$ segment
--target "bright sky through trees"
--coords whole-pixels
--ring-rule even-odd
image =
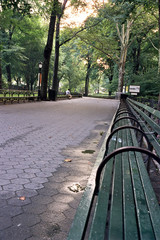
[[[85,1],[87,5],[87,6],[83,8],[82,7],[80,8],[79,6],[78,10],[76,10],[72,7],[69,6],[69,1],[66,10],[65,8],[64,18],[63,18],[61,26],[65,26],[67,25],[71,27],[79,26],[83,24],[83,23],[89,15],[96,15],[97,9],[104,4],[108,2],[108,0],[87,0]]]

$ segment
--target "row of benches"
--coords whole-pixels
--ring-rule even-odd
[[[33,101],[40,100],[41,96],[40,91],[39,89],[38,92],[23,90],[0,90],[0,102],[6,104],[4,103],[11,102],[9,103],[18,102]],[[64,93],[60,93],[57,95],[57,99],[60,100],[68,99],[67,95]],[[73,93],[72,96],[72,98],[77,98],[82,97],[82,94],[77,93]]]
[[[33,101],[38,100],[38,97],[37,92],[24,90],[0,90],[0,102],[6,104],[4,103],[11,102],[9,103],[18,102],[18,104],[21,100],[22,102],[29,101]]]
[[[119,107],[114,117],[108,132],[104,143],[101,149],[84,193],[78,208],[71,228],[68,236],[68,240],[75,240],[85,239],[90,240],[111,239],[111,240],[115,239],[119,240],[124,239],[131,240],[142,239],[147,240],[156,239],[160,239],[160,222],[159,224],[160,211],[158,203],[149,178],[144,162],[144,155],[150,156],[146,159],[148,160],[153,159],[160,164],[160,159],[153,151],[154,146],[158,147],[158,142],[156,138],[154,139],[156,143],[150,141],[155,133],[152,134],[145,121],[140,114],[140,110],[135,107],[135,102],[125,99],[122,99]],[[159,129],[155,123],[155,127],[159,132]]]

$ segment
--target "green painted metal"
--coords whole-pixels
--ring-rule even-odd
[[[127,152],[122,154],[122,158],[123,176],[123,202],[124,220],[124,239],[131,239],[135,240],[139,239],[139,237],[137,225],[137,220],[135,208],[135,204],[133,191],[133,187],[132,182],[130,165],[129,158],[129,152],[128,154]],[[125,132],[124,130],[123,136],[126,140],[126,141],[128,144],[127,138],[130,133],[130,131],[128,128]],[[127,144],[126,144],[123,146],[127,146]]]
[[[109,222],[108,239],[114,239],[116,240],[123,239],[123,217],[122,206],[123,202],[122,195],[122,169],[121,154],[120,154],[115,157],[115,162],[113,171],[112,188],[111,196],[112,196],[111,200],[110,217]],[[121,147],[122,145],[122,136],[122,132],[121,130],[118,134],[117,148]]]
[[[114,159],[112,159],[108,164],[105,169],[104,172],[103,180],[101,186],[99,194],[97,198],[97,202],[92,224],[90,233],[89,238],[89,240],[104,239],[105,233],[106,224],[108,212],[108,208],[110,192],[110,188],[112,181],[112,172],[114,161]],[[108,152],[112,152],[115,148],[116,147],[116,143],[115,139],[117,138],[117,133],[112,139],[110,144]]]

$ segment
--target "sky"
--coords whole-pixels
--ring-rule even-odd
[[[68,6],[66,8],[64,13],[64,17],[61,23],[62,23],[62,26],[67,26],[67,25],[71,27],[71,24],[73,27],[77,26],[81,26],[86,19],[89,15],[96,15],[96,8],[99,6],[96,4],[102,5],[108,2],[108,0],[86,0],[87,5],[84,9],[80,8],[77,10],[74,9]]]

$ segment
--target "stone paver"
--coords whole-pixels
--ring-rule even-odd
[[[114,100],[93,99],[89,98],[78,99],[55,102],[42,102],[19,104],[0,106],[0,124],[1,128],[0,145],[0,239],[5,240],[52,240],[65,240],[83,191],[76,193],[70,191],[68,187],[75,183],[85,186],[103,139],[104,133],[107,130],[114,113],[118,105],[118,101]],[[84,154],[83,151],[89,149],[94,150],[94,154]],[[71,158],[71,162],[65,162],[65,158]]]

